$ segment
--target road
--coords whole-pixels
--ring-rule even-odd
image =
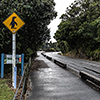
[[[91,61],[87,60],[80,59],[68,57],[66,56],[58,55],[58,52],[46,52],[45,54],[50,57],[52,57],[52,58],[65,63],[66,64],[67,64],[76,69],[80,71],[85,71],[89,73],[91,73],[95,76],[99,78],[100,78],[100,62]]]
[[[47,64],[48,68],[41,68],[37,71],[35,71],[31,72],[30,76],[32,85],[32,90],[30,92],[31,96],[26,99],[29,100],[100,100],[100,92],[94,89],[84,82],[78,77],[77,77],[71,73],[67,70],[60,67],[51,61],[42,56],[39,52],[38,55],[40,56],[35,59],[44,61],[45,64]]]

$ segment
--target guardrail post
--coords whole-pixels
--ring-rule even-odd
[[[24,54],[22,54],[21,57],[21,76],[23,76],[23,72],[24,62]]]
[[[1,78],[5,77],[4,76],[4,53],[2,53],[1,56]]]

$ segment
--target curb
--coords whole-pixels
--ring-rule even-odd
[[[63,68],[66,68],[66,64],[65,64],[54,59],[54,63],[58,65]]]
[[[41,53],[43,56],[52,61],[59,66],[70,71],[71,72],[75,75],[79,77],[80,77],[80,73],[79,75],[80,72],[76,69],[67,64],[64,64],[64,63],[54,59],[53,58],[46,55],[42,53]]]
[[[52,57],[46,56],[47,59],[52,60]]]
[[[67,69],[75,75],[79,77],[80,77],[80,71],[74,68],[69,65],[67,65]]]
[[[69,64],[64,64],[64,63],[54,59],[51,57],[47,56],[44,54],[43,53],[44,57],[45,57],[50,60],[52,61],[59,66],[63,68],[65,68],[75,75],[86,81],[88,80],[89,81],[93,83],[98,86],[100,86],[100,78],[97,77],[91,74],[84,71],[80,71],[74,68]]]
[[[43,53],[40,53],[45,57],[47,56]]]
[[[86,80],[84,81],[88,80],[97,85],[100,86],[100,78],[97,77],[91,74],[84,71],[81,71],[80,73],[81,79]]]

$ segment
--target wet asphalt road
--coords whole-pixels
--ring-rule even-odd
[[[73,58],[65,56],[59,55],[58,56],[58,52],[46,52],[45,54],[50,57],[52,57],[52,58],[65,63],[66,64],[67,64],[73,68],[74,68],[80,71],[85,71],[92,74],[93,75],[99,78],[100,78],[100,62],[92,61],[81,59]]]
[[[38,60],[42,60],[47,64],[49,68],[40,68],[39,71],[35,71],[31,73],[32,89],[30,92],[30,94],[31,96],[26,99],[28,100],[100,100],[100,92],[96,90],[89,86],[85,83],[78,77],[75,76],[69,72],[67,70],[63,69],[47,59],[41,55],[39,54]]]

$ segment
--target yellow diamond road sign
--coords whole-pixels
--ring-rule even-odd
[[[14,34],[25,24],[18,16],[16,13],[14,13],[6,19],[3,23],[10,31]]]

